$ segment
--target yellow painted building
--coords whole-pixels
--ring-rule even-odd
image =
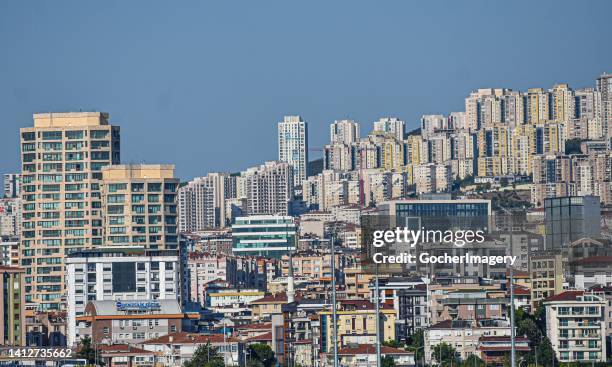
[[[395,340],[395,330],[396,312],[392,307],[385,304],[380,306],[380,319],[377,318],[375,306],[372,302],[364,300],[343,300],[338,302],[337,319],[337,340],[339,348],[354,344],[365,344],[376,345],[376,324],[379,319],[380,327],[381,342],[391,340]],[[332,310],[319,312],[321,328],[321,344],[322,352],[327,353],[333,350],[333,319]]]

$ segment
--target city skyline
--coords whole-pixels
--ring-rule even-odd
[[[279,6],[271,10],[259,7],[238,14],[221,5],[191,9],[164,8],[160,6],[140,7],[100,5],[91,8],[60,5],[33,12],[18,5],[3,5],[0,22],[8,31],[0,33],[0,41],[13,51],[0,61],[0,105],[4,111],[0,172],[19,172],[18,129],[31,124],[31,115],[36,112],[94,110],[109,112],[111,123],[122,126],[124,138],[131,143],[123,148],[123,163],[174,163],[181,181],[216,171],[236,172],[276,158],[275,124],[285,115],[301,115],[309,124],[309,146],[321,147],[328,142],[329,123],[348,118],[360,123],[362,136],[370,132],[373,122],[384,116],[394,116],[406,122],[407,131],[417,128],[421,114],[446,114],[463,109],[464,100],[474,89],[492,87],[525,91],[531,87],[551,88],[555,83],[568,83],[572,88],[591,87],[598,76],[609,69],[610,49],[603,46],[607,35],[596,26],[603,23],[611,5],[601,2],[577,8],[568,3],[555,3],[554,7],[541,4],[525,12],[521,3],[503,10],[481,3],[405,5],[366,8],[329,4],[324,11],[306,6]],[[144,19],[142,29],[132,29],[135,16]],[[113,26],[97,25],[97,19],[112,19]],[[218,138],[232,133],[233,144]],[[543,34],[539,37],[529,36],[535,27]],[[569,51],[567,45],[579,44],[579,50]],[[208,36],[217,29],[224,30],[214,38]],[[285,21],[295,17],[297,26]],[[500,55],[504,57],[483,57],[477,55]],[[317,23],[307,21],[317,15]],[[147,27],[147,21],[159,27]]]

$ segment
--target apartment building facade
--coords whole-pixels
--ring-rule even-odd
[[[112,164],[118,164],[120,160],[120,128],[109,124],[109,114],[100,112],[72,112],[68,113],[47,113],[34,115],[34,126],[20,129],[22,169],[22,208],[23,212],[20,263],[26,270],[26,301],[36,303],[41,311],[62,309],[65,286],[64,259],[66,254],[103,243],[101,190],[102,176],[102,167]]]

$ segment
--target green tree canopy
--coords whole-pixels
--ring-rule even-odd
[[[78,348],[78,352],[76,353],[77,357],[83,359],[87,360],[87,363],[91,365],[98,365],[102,364],[101,360],[99,356],[93,346],[92,341],[90,337],[85,337],[81,339]]]
[[[450,344],[446,343],[442,343],[437,345],[433,348],[433,358],[439,365],[444,366],[450,366],[452,362],[452,364],[457,366],[456,359],[456,350]]]
[[[381,359],[381,367],[394,367],[396,366],[395,361],[391,356],[386,356]]]
[[[276,361],[275,355],[270,346],[263,344],[253,344],[249,346],[248,353],[248,360],[247,365],[254,367],[271,367],[275,365]]]
[[[196,350],[191,360],[187,361],[183,363],[183,367],[219,367],[224,366],[223,356],[219,354],[217,348],[213,347],[208,343],[199,346]]]
[[[423,330],[418,330],[410,337],[409,342],[408,349],[415,353],[415,360],[418,365],[418,362],[423,360],[424,356],[424,337]]]
[[[471,354],[461,363],[461,367],[486,367],[486,363],[479,357],[475,354]]]

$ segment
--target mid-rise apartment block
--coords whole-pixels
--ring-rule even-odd
[[[62,308],[65,285],[64,258],[68,253],[103,244],[101,187],[102,179],[102,167],[120,163],[120,127],[109,125],[108,113],[94,112],[76,112],[72,113],[47,113],[34,115],[34,126],[20,129],[22,168],[22,189],[23,211],[20,265],[26,269],[26,301],[37,304],[40,310],[58,310]]]
[[[599,294],[582,291],[567,291],[547,299],[545,303],[546,309],[546,332],[558,360],[563,363],[576,362],[606,362],[606,329],[605,314],[607,301],[603,293]]]
[[[103,178],[102,200],[104,217],[104,245],[109,246],[117,245],[122,246],[129,245],[142,246],[153,249],[177,249],[179,241],[177,227],[177,192],[179,184],[179,179],[174,177],[174,165],[115,165],[106,167],[102,170]]]
[[[529,261],[529,271],[531,286],[531,309],[536,310],[544,300],[562,292],[564,279],[563,275],[562,258],[561,254],[550,253],[541,253],[530,256]]]
[[[237,255],[245,255],[262,256],[278,258],[287,253],[296,249],[296,226],[292,217],[286,216],[260,215],[261,216],[238,217],[232,226],[233,246],[233,253]]]
[[[24,269],[18,267],[6,266],[0,265],[0,274],[2,281],[2,292],[0,292],[0,331],[0,344],[4,346],[26,346],[25,304],[25,297],[24,288],[25,284]]]
[[[184,281],[182,272],[186,271],[185,258],[179,254],[179,250],[158,250],[139,248],[132,246],[120,248],[105,246],[97,249],[87,250],[71,254],[66,260],[67,294],[67,340],[70,347],[80,340],[81,336],[80,329],[88,330],[92,327],[84,320],[77,324],[77,317],[84,316],[87,304],[91,301],[99,301],[110,300],[130,302],[171,299],[182,301],[188,288]]]

